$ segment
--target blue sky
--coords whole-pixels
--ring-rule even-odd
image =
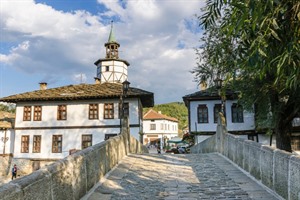
[[[193,76],[190,72],[196,65],[196,57],[194,48],[198,46],[201,35],[201,30],[195,15],[200,15],[200,8],[204,5],[204,1],[192,0],[77,0],[0,0],[0,97],[31,91],[39,89],[39,82],[48,82],[48,88],[60,87],[65,85],[85,83],[93,83],[96,72],[95,61],[105,56],[104,43],[107,41],[110,29],[110,21],[114,19],[114,29],[117,40],[120,44],[120,58],[126,60],[130,63],[128,75],[131,86],[154,92],[156,104],[182,101],[182,96],[197,91],[197,84],[193,80]]]

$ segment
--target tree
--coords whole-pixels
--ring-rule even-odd
[[[198,77],[198,81],[211,78],[211,80],[216,76],[220,76],[224,78],[227,86],[235,90],[240,91],[240,102],[249,108],[254,104],[258,115],[257,121],[260,126],[262,125],[274,131],[277,139],[276,142],[277,147],[284,150],[291,151],[291,145],[290,130],[292,125],[292,121],[300,112],[300,10],[300,2],[295,0],[284,0],[280,1],[272,0],[261,1],[251,0],[242,1],[236,0],[208,0],[204,9],[204,14],[199,17],[200,23],[204,28],[206,33],[203,38],[204,43],[203,48],[204,50],[201,62],[193,72]],[[208,65],[213,73],[209,74],[202,70],[201,69]]]
[[[1,104],[0,102],[0,111],[10,112],[11,113],[15,113],[16,109],[14,104]]]

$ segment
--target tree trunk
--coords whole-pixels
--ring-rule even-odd
[[[289,151],[287,152],[292,152],[291,143],[291,138],[289,132],[289,127],[284,125],[283,121],[284,120],[280,119],[277,124],[274,131],[275,131],[276,139],[276,147],[282,150]]]

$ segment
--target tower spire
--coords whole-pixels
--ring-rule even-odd
[[[113,29],[113,20],[111,20],[111,28],[109,36],[108,43],[115,42],[116,42],[116,41]]]
[[[109,36],[108,41],[109,42],[105,43],[106,51],[106,58],[111,59],[118,59],[119,57],[118,53],[118,49],[120,46],[120,44],[116,41],[113,29],[113,19],[111,22],[111,28]]]

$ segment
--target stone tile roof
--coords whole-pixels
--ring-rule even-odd
[[[167,120],[175,122],[178,122],[178,119],[164,115],[155,111],[151,109],[143,116],[143,120]]]
[[[87,84],[71,85],[43,90],[39,90],[13,95],[6,97],[0,98],[0,101],[7,102],[15,103],[19,102],[38,101],[59,101],[80,100],[103,99],[108,99],[119,98],[122,93],[122,84],[114,83],[104,83],[102,84]],[[127,94],[126,98],[140,98],[142,103],[143,107],[152,107],[154,104],[154,100],[153,93],[141,89],[130,87]]]
[[[220,94],[219,96],[218,91],[216,88],[212,87],[213,88],[207,88],[206,90],[198,91],[194,93],[186,95],[182,97],[185,104],[187,106],[189,101],[204,100],[215,100],[220,99]],[[233,91],[229,89],[227,89],[226,92],[226,99],[237,99],[238,92],[237,91]]]

